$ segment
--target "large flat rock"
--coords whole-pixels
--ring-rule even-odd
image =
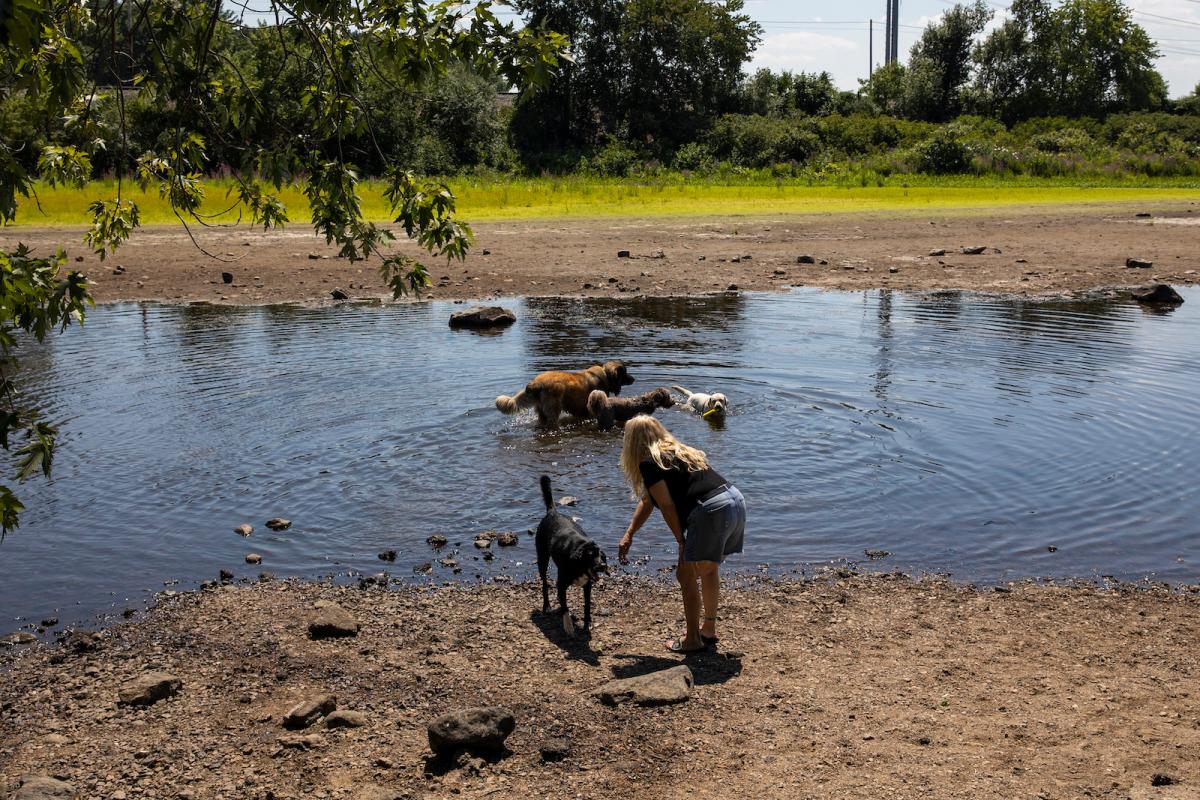
[[[641,706],[653,706],[673,704],[683,702],[689,699],[694,683],[693,673],[686,665],[679,665],[670,668],[633,677],[615,680],[608,683],[596,690],[594,694],[606,705],[619,705],[625,703],[631,703]]]

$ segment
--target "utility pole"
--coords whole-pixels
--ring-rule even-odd
[[[898,36],[900,5],[900,0],[888,0],[889,4],[889,14],[890,24],[887,32],[890,55],[889,63],[896,63],[899,57],[898,50]]]
[[[868,59],[868,81],[872,77],[874,68],[873,55],[873,19],[869,19],[869,36]]]

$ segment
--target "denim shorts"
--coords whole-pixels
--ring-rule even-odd
[[[731,486],[697,505],[689,515],[685,529],[684,560],[688,562],[701,561],[721,562],[729,555],[742,552],[746,517],[746,509],[744,497],[737,488]]]

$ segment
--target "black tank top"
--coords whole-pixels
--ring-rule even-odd
[[[669,469],[663,470],[651,459],[645,459],[639,463],[639,469],[648,495],[650,487],[661,481],[666,481],[668,492],[678,512],[681,525],[686,527],[688,518],[701,499],[726,483],[725,479],[710,467],[697,471],[690,471],[685,464],[676,459],[671,462]]]

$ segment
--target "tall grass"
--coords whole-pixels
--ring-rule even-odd
[[[460,212],[469,220],[509,220],[570,217],[713,216],[729,214],[946,211],[1022,206],[1188,200],[1200,200],[1200,180],[1189,178],[1118,178],[1085,181],[1058,177],[892,175],[886,178],[869,171],[825,179],[773,177],[767,170],[749,174],[702,178],[669,172],[652,178],[623,179],[582,176],[525,178],[502,176],[458,177],[447,180],[457,196]],[[22,201],[17,225],[77,227],[88,224],[85,207],[93,200],[113,198],[117,190],[113,181],[95,181],[80,189],[39,187],[38,202]],[[123,195],[138,203],[143,224],[177,223],[168,205],[154,192],[144,193],[126,183]],[[215,214],[211,222],[227,224],[239,221],[237,212],[218,213],[231,206],[228,180],[207,180],[204,213]],[[365,181],[359,186],[365,215],[374,222],[391,219],[378,182]],[[308,220],[307,203],[299,190],[289,187],[280,194],[294,223]]]

